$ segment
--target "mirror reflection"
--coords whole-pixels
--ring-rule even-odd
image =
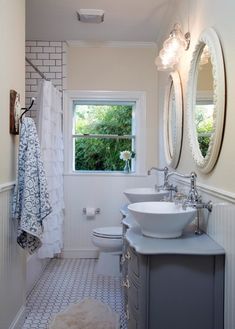
[[[167,133],[168,139],[169,152],[171,157],[173,157],[173,153],[176,145],[176,109],[175,92],[173,82],[173,80],[170,87],[169,97],[168,110]]]
[[[166,87],[165,94],[163,126],[164,142],[164,149],[166,164],[175,169],[177,167],[180,157],[182,141],[182,127],[183,121],[182,98],[182,93],[180,77],[178,72],[174,71],[169,74]]]
[[[212,136],[213,132],[213,120],[215,107],[214,98],[213,100],[214,90],[213,69],[211,61],[211,57],[208,46],[205,43],[198,60],[197,71],[196,99],[194,113],[194,119],[199,147],[202,156],[206,157],[208,151]]]

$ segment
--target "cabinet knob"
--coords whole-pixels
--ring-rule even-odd
[[[131,255],[129,251],[127,251],[126,255],[125,253],[125,257],[128,261],[129,260],[131,259]]]
[[[121,259],[121,265],[123,265],[124,264],[126,259],[124,254],[123,256],[122,254]]]
[[[128,279],[129,278],[125,278],[127,279],[122,281],[122,286],[127,288],[128,290],[130,287],[130,283]]]

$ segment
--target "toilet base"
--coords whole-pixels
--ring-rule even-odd
[[[116,276],[120,276],[120,253],[116,253],[100,252],[98,261],[97,262],[95,269],[96,274],[101,275]]]

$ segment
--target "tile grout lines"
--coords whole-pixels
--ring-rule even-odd
[[[121,287],[121,278],[117,277],[104,276],[96,275],[95,271],[96,259],[52,259],[47,266],[42,276],[29,295],[27,299],[27,317],[22,329],[47,329],[49,322],[53,315],[63,310],[70,304],[79,302],[84,298],[89,297],[97,299],[107,304],[115,311],[120,314],[120,319],[121,329],[126,329],[124,314],[124,305]]]

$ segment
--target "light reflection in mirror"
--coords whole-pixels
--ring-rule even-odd
[[[215,107],[213,96],[214,92],[213,88],[214,88],[213,74],[210,53],[207,45],[204,45],[198,63],[197,82],[196,97],[196,101],[194,113],[194,118],[195,126],[197,134],[197,138],[200,150],[203,157],[206,157],[209,147],[213,132],[213,119]]]

